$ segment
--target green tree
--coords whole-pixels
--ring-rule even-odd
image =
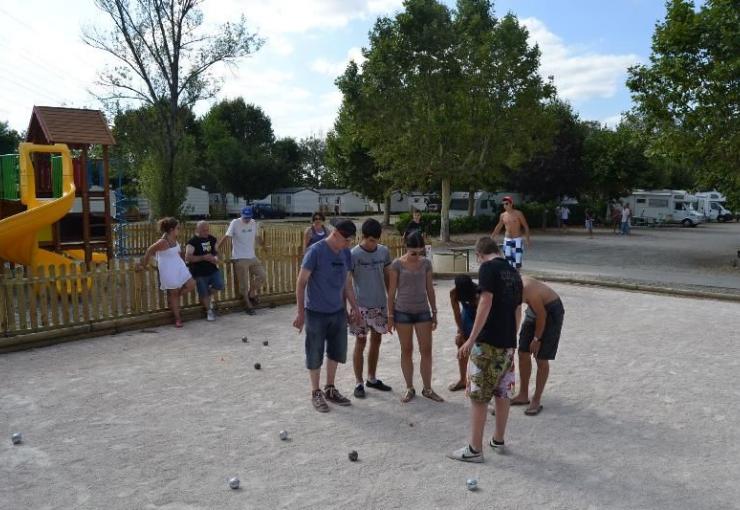
[[[301,184],[302,160],[302,155],[300,147],[294,138],[288,137],[277,140],[274,144],[272,152],[274,164],[276,165],[275,174],[279,179],[274,188],[290,186],[296,186]]]
[[[394,18],[379,18],[370,34],[370,48],[365,51],[366,59],[359,74],[350,66],[338,82],[346,100],[355,110],[363,141],[370,149],[371,155],[385,168],[395,187],[402,189],[428,188],[439,183],[442,197],[442,215],[441,238],[449,241],[449,206],[452,187],[474,188],[500,182],[505,162],[512,168],[528,157],[534,145],[531,130],[537,128],[536,118],[542,113],[542,100],[552,93],[552,87],[543,83],[537,72],[539,64],[539,50],[528,46],[526,31],[511,14],[496,21],[489,0],[460,0],[455,13],[436,0],[405,0],[403,11]]]
[[[326,139],[321,135],[312,134],[308,137],[301,139],[299,145],[301,152],[301,180],[303,185],[310,187],[335,188],[339,185],[336,177],[326,163]]]
[[[21,136],[17,131],[10,129],[7,122],[0,122],[0,154],[18,153],[18,145],[21,141]]]
[[[159,153],[148,160],[147,169],[150,175],[142,180],[153,183],[144,188],[145,192],[158,194],[149,196],[154,207],[162,214],[177,214],[184,198],[188,167],[194,145],[193,140],[188,138],[181,112],[183,108],[189,109],[199,100],[213,96],[218,89],[218,81],[212,77],[211,70],[218,63],[231,63],[258,50],[262,42],[256,35],[248,32],[244,18],[234,23],[226,23],[210,34],[202,32],[203,15],[199,7],[204,0],[95,0],[96,5],[110,20],[113,26],[109,31],[93,26],[83,30],[83,40],[89,45],[111,55],[117,64],[100,73],[99,83],[111,92],[102,100],[136,101],[152,107],[156,121],[151,135],[162,145]]]
[[[697,10],[693,2],[688,0],[671,0],[666,3],[667,12],[664,20],[657,24],[653,36],[650,64],[630,67],[627,83],[635,100],[634,112],[644,120],[649,139],[649,154],[681,163],[682,167],[696,169],[698,183],[702,186],[721,190],[730,197],[740,201],[740,79],[740,11],[737,0],[708,0]]]
[[[280,174],[280,168],[272,157],[275,139],[270,120],[260,107],[250,104],[246,104],[241,97],[234,100],[225,100],[215,104],[203,118],[201,127],[205,151],[206,167],[216,182],[218,191],[224,197],[229,192],[249,200],[261,198],[268,194],[284,180],[284,175]]]

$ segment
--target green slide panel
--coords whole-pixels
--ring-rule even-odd
[[[62,171],[62,156],[51,156],[52,178],[52,193],[54,198],[58,198],[62,196],[62,188],[63,184]]]

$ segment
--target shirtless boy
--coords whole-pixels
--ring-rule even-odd
[[[500,215],[500,219],[490,236],[495,240],[501,229],[505,227],[504,241],[503,245],[505,258],[510,265],[518,270],[522,268],[523,248],[522,230],[526,241],[526,245],[529,249],[530,241],[530,233],[528,224],[524,215],[522,212],[514,208],[512,196],[505,196],[502,201],[504,208],[504,212]]]
[[[536,415],[542,410],[541,399],[549,373],[549,360],[555,359],[564,318],[564,307],[557,293],[543,282],[524,276],[522,280],[523,289],[522,294],[522,301],[528,305],[520,332],[519,343],[519,354],[520,388],[519,392],[511,401],[511,405],[528,405],[525,414]],[[530,356],[536,358],[537,370],[535,392],[530,402],[528,389],[532,366]]]

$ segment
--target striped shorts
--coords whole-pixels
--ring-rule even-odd
[[[505,258],[510,265],[517,270],[522,267],[523,255],[523,241],[522,237],[511,238],[505,237],[503,246]]]

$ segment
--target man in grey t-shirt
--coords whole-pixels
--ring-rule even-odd
[[[378,242],[383,229],[377,220],[371,218],[362,223],[362,240],[351,252],[351,275],[360,313],[358,321],[350,326],[350,331],[356,338],[353,360],[354,370],[356,378],[355,397],[362,398],[366,396],[363,382],[364,354],[368,331],[370,335],[370,347],[368,357],[368,375],[366,383],[367,387],[383,391],[390,391],[391,388],[375,377],[382,334],[387,333],[387,312],[386,308],[387,298],[386,292],[388,275],[388,268],[391,263],[391,258],[387,247]]]

